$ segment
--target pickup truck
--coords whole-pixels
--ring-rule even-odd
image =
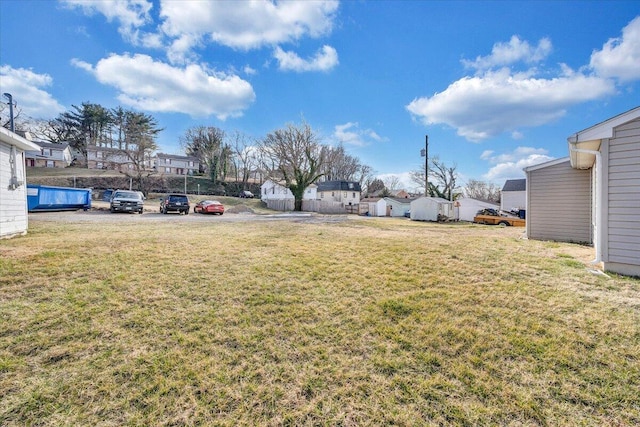
[[[493,225],[500,225],[522,227],[526,226],[526,221],[523,219],[517,217],[501,215],[499,212],[494,209],[485,209],[478,211],[473,221],[475,223]]]

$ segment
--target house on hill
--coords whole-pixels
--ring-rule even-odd
[[[162,153],[157,153],[152,160],[153,166],[159,174],[174,175],[192,175],[195,173],[199,172],[200,164],[198,158],[190,156],[177,155]]]
[[[23,137],[0,126],[0,238],[7,238],[27,234],[28,222],[28,211],[24,152],[39,150],[39,146]]]
[[[632,276],[640,276],[640,106],[592,126],[568,137],[568,147],[569,157],[526,168],[525,171],[531,180],[528,193],[527,234],[532,239],[562,240],[588,243],[592,241],[595,248],[595,262],[602,262],[605,270]],[[553,209],[559,209],[560,215],[553,214],[554,222],[549,216]]]
[[[30,150],[25,152],[25,161],[27,167],[37,167],[58,168],[62,168],[70,166],[72,162],[72,156],[69,144],[65,143],[54,143],[38,141],[33,141],[39,148],[39,150]]]
[[[502,188],[500,209],[505,211],[526,209],[526,202],[527,198],[526,195],[527,183],[526,179],[515,179],[513,180],[507,180]]]

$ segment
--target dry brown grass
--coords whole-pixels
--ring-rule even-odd
[[[29,236],[0,242],[0,425],[486,425],[637,425],[640,421],[640,288],[637,279],[594,276],[584,268],[593,250],[575,245],[522,240],[521,229],[463,225],[428,224],[386,219],[356,219],[334,224],[283,222],[165,222],[102,224],[59,224],[32,220]]]

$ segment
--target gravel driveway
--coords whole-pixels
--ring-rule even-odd
[[[29,221],[72,222],[98,222],[103,223],[153,221],[173,222],[177,221],[184,222],[205,222],[209,221],[226,222],[273,221],[285,221],[319,223],[330,223],[343,222],[349,219],[350,215],[325,215],[307,212],[293,213],[256,214],[248,212],[235,213],[231,210],[222,215],[212,215],[198,214],[191,212],[187,215],[175,213],[161,214],[156,207],[148,207],[143,214],[127,213],[110,213],[108,203],[92,202],[92,209],[85,211],[39,212],[29,213]]]

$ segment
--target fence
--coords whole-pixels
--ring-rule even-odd
[[[303,200],[302,207],[302,211],[309,212],[315,212],[325,214],[358,214],[358,204],[347,205],[337,202],[329,202],[318,200]],[[264,201],[269,209],[281,211],[294,211],[294,199],[268,199]]]

